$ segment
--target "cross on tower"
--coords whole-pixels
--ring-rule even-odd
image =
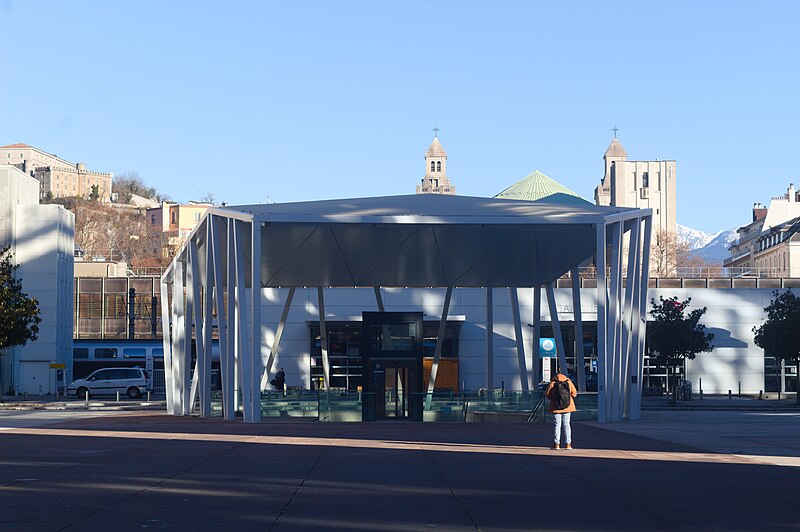
[[[433,130],[435,134],[435,138],[438,138],[438,131],[440,130],[438,127],[434,127]]]
[[[617,131],[619,131],[619,129],[615,125],[612,129],[614,135],[615,140],[617,136]]]

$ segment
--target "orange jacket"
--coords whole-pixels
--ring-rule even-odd
[[[570,391],[570,403],[567,408],[556,410],[552,401],[549,401],[549,410],[553,413],[568,413],[575,412],[576,408],[574,398],[577,397],[577,391],[571,380],[563,374],[557,373],[551,380],[544,396],[549,400],[556,380],[561,381],[565,381],[568,383]]]

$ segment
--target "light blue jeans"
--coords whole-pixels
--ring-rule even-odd
[[[561,437],[561,429],[563,424],[565,440],[565,444],[571,444],[571,427],[570,423],[571,413],[561,413],[563,414],[554,413],[554,442],[556,445],[560,445]]]

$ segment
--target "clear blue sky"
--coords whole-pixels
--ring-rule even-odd
[[[783,193],[791,180],[799,186],[800,110],[800,2],[669,1],[659,2],[450,2],[438,1],[356,2],[42,1],[0,0],[0,145],[22,141],[99,171],[137,171],[146,182],[179,201],[195,199],[209,192],[229,204],[413,193],[424,172],[423,157],[436,124],[448,156],[448,173],[461,195],[491,196],[536,169],[590,199],[603,173],[602,157],[616,124],[630,159],[676,159],[678,167],[678,223],[708,231],[733,228],[749,221],[752,204]]]

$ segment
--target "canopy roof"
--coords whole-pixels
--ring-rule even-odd
[[[268,287],[317,286],[398,286],[402,287],[455,286],[466,287],[505,286],[524,287],[537,286],[554,280],[592,255],[596,247],[596,228],[610,217],[616,220],[648,215],[649,210],[556,203],[428,194],[237,206],[211,210],[209,215],[250,221],[261,224],[261,283]],[[203,231],[197,228],[198,245],[203,245]],[[250,224],[246,224],[245,242],[249,242]],[[250,254],[247,248],[244,253],[246,263]]]

